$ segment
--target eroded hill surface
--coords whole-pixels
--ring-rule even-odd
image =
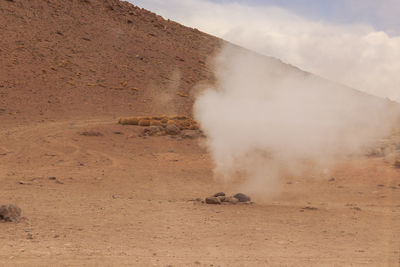
[[[193,29],[185,27],[127,3],[114,0],[92,0],[88,1],[72,0],[67,1],[55,0],[24,0],[4,1],[0,1],[0,72],[0,104],[2,119],[23,118],[27,120],[39,120],[49,118],[84,116],[89,117],[105,115],[109,116],[133,113],[145,114],[152,112],[181,113],[190,113],[192,101],[190,91],[197,82],[210,79],[212,74],[206,65],[208,56],[213,54],[221,44],[221,40]]]

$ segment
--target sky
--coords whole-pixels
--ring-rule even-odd
[[[226,0],[128,0],[134,4],[157,13],[164,17],[222,38],[226,40],[266,55],[278,58],[285,62],[296,66],[302,69],[368,93],[395,100],[400,102],[400,42],[400,0],[394,0],[263,0],[238,0],[234,1]]]
[[[317,20],[329,21],[335,23],[363,23],[370,24],[377,30],[385,31],[391,35],[395,35],[400,33],[400,1],[396,0],[311,0],[239,0],[235,1],[227,0],[214,0],[215,3],[232,3],[234,2],[249,6],[261,6],[272,5],[287,9],[299,15],[308,17]]]

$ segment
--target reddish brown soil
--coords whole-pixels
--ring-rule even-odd
[[[66,118],[107,116],[136,115],[156,113],[190,113],[193,101],[189,92],[198,82],[209,79],[212,74],[206,65],[207,59],[221,45],[219,39],[164,19],[150,12],[116,0],[101,1],[97,0],[84,1],[74,0],[63,1],[59,0],[21,0],[9,1],[1,0],[0,5],[0,74],[0,108],[4,109],[2,120],[13,120],[17,117],[24,122]]]
[[[18,223],[0,223],[0,266],[280,266],[398,266],[400,257],[400,171],[383,158],[356,157],[339,162],[327,173],[316,170],[297,177],[289,176],[282,180],[281,193],[273,197],[253,195],[254,205],[207,205],[191,200],[221,191],[237,193],[238,185],[214,180],[210,156],[201,145],[202,139],[181,139],[168,136],[139,138],[140,127],[119,125],[117,117],[171,113],[191,113],[193,85],[213,77],[204,62],[222,43],[218,39],[160,18],[153,14],[118,1],[0,0],[0,184],[0,204],[15,203],[21,207],[24,218]],[[98,136],[84,136],[81,132],[99,132]],[[178,96],[175,91],[190,95],[186,97]]]

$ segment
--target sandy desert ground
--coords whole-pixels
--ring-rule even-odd
[[[349,159],[336,165],[329,174],[315,172],[299,177],[287,177],[282,183],[282,192],[270,199],[257,195],[253,196],[254,205],[209,205],[193,200],[199,197],[203,198],[218,191],[236,192],[239,187],[213,180],[212,163],[207,152],[201,144],[201,139],[181,139],[168,136],[139,138],[140,127],[119,125],[110,117],[83,120],[56,121],[1,127],[1,165],[0,174],[2,187],[1,202],[17,203],[23,210],[23,220],[18,223],[1,223],[0,264],[4,266],[53,266],[57,265],[72,266],[322,266],[398,266],[400,254],[400,171],[380,158],[359,158]],[[100,132],[101,136],[80,135],[85,131]]]

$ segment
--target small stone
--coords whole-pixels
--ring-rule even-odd
[[[21,209],[18,206],[11,204],[7,205],[4,205],[0,206],[0,221],[12,222],[16,222],[20,220],[21,213]]]
[[[242,193],[238,193],[233,196],[233,197],[237,199],[238,199],[239,202],[247,202],[251,201],[251,198],[248,196]]]
[[[207,197],[205,200],[206,203],[209,204],[221,204],[221,202],[219,198],[217,197]]]
[[[89,130],[91,131],[86,131],[78,133],[83,136],[103,136],[103,134],[97,131]]]
[[[52,177],[47,178],[50,180],[56,180],[56,177],[52,176]]]
[[[310,206],[305,206],[307,207],[303,207],[302,210],[318,210],[318,208]]]
[[[215,194],[214,193],[213,197],[225,196],[227,195],[223,192],[219,192]]]
[[[332,182],[336,180],[334,179],[336,178],[332,177],[327,181]]]
[[[30,233],[28,233],[26,238],[29,239],[33,239],[33,235]]]

